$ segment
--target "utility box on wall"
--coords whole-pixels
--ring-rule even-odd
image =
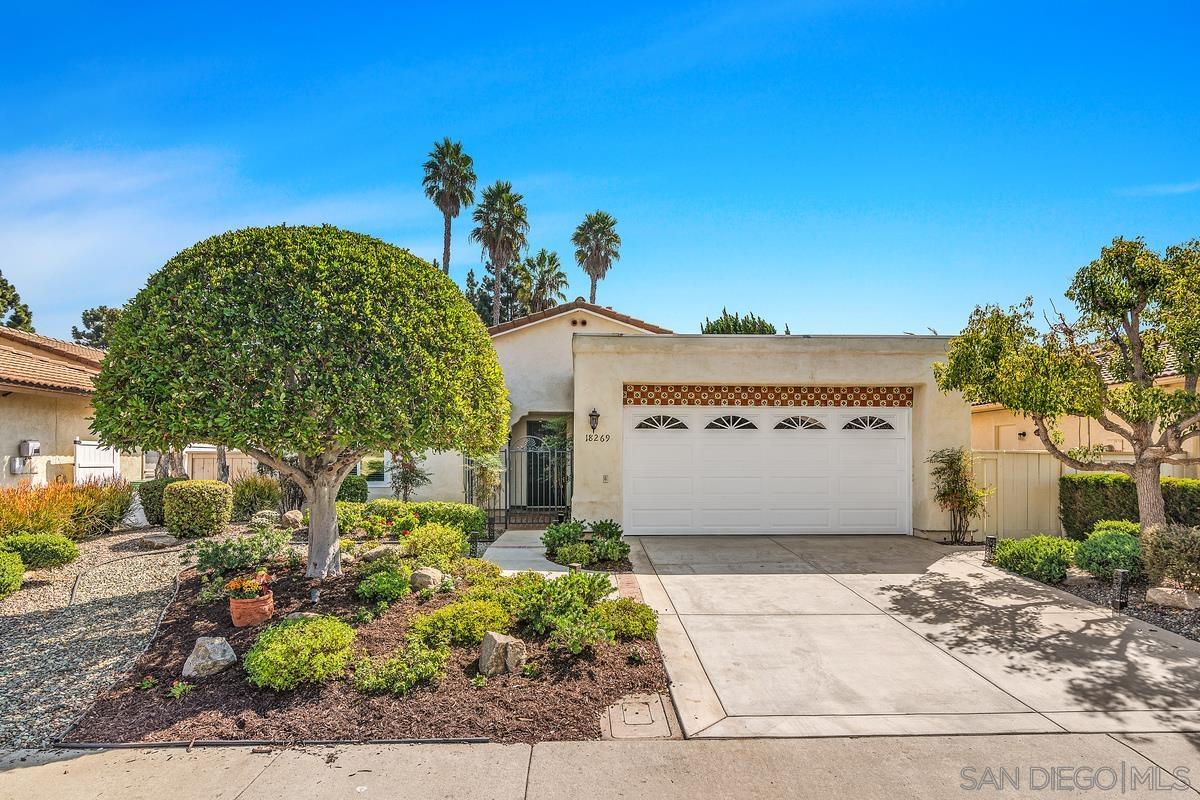
[[[34,464],[34,460],[32,457],[20,456],[9,458],[9,470],[11,474],[18,475],[29,475],[35,473]]]
[[[26,458],[41,455],[41,445],[40,441],[34,440],[24,440],[19,443],[19,455]]]

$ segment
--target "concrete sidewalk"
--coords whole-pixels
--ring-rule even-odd
[[[329,798],[455,798],[541,799],[587,797],[591,800],[646,797],[661,800],[703,797],[770,798],[960,798],[978,793],[988,797],[1043,797],[1075,788],[1084,797],[1195,797],[1193,785],[1200,776],[1200,737],[1184,734],[1113,735],[1101,734],[621,742],[605,741],[547,743],[536,745],[366,745],[259,751],[241,747],[156,750],[21,752],[0,755],[0,800],[59,800],[235,800]]]

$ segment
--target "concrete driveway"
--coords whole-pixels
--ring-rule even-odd
[[[1200,644],[1091,604],[1068,594],[982,565],[980,551],[956,549],[902,536],[664,536],[634,538],[633,558],[643,596],[660,614],[660,639],[685,735],[693,737],[1200,731]]]

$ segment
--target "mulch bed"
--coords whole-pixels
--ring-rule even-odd
[[[1168,630],[1193,640],[1200,641],[1200,610],[1176,609],[1145,603],[1145,595],[1150,586],[1145,580],[1133,582],[1130,586],[1129,603],[1122,613],[1144,621],[1164,630]],[[1109,609],[1114,594],[1111,584],[1096,579],[1081,581],[1077,579],[1055,585],[1058,588]]]
[[[593,657],[577,657],[547,648],[541,639],[526,638],[530,662],[537,662],[542,672],[537,678],[509,675],[491,677],[481,689],[471,686],[479,648],[455,648],[440,685],[419,688],[404,696],[359,694],[347,679],[289,692],[256,689],[248,684],[240,664],[208,678],[192,679],[197,688],[177,701],[166,696],[199,636],[225,636],[240,658],[249,648],[262,627],[233,628],[226,602],[196,605],[200,582],[194,572],[183,576],[178,596],[168,609],[158,636],[132,669],[101,695],[66,740],[74,742],[151,742],[205,740],[316,740],[415,739],[485,737],[501,742],[598,739],[602,711],[629,694],[666,692],[667,678],[656,642],[621,643],[601,648]],[[323,582],[319,607],[308,605],[308,582],[301,574],[282,572],[273,585],[277,619],[295,610],[315,610],[349,619],[362,604],[348,594],[356,582],[350,576]],[[415,594],[393,604],[378,620],[357,626],[357,644],[373,657],[388,654],[402,646],[412,617],[454,600],[454,594],[441,594],[420,605]],[[155,677],[159,685],[148,691],[136,687],[146,674]],[[645,655],[645,663],[632,665],[627,657],[634,646]]]
[[[613,573],[628,573],[633,571],[633,567],[631,561],[627,558],[623,558],[615,561],[596,561],[583,568],[587,571],[605,571]],[[562,566],[569,566],[569,564],[564,564],[547,554],[546,559]]]

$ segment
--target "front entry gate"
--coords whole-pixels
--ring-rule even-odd
[[[497,487],[482,504],[488,514],[488,532],[490,539],[507,529],[539,529],[569,517],[572,485],[572,451],[568,449],[552,449],[539,438],[531,436],[517,442],[501,451],[499,455],[501,473]],[[479,501],[476,490],[477,472],[475,462],[468,457],[464,462],[464,481],[466,502],[475,503]]]

